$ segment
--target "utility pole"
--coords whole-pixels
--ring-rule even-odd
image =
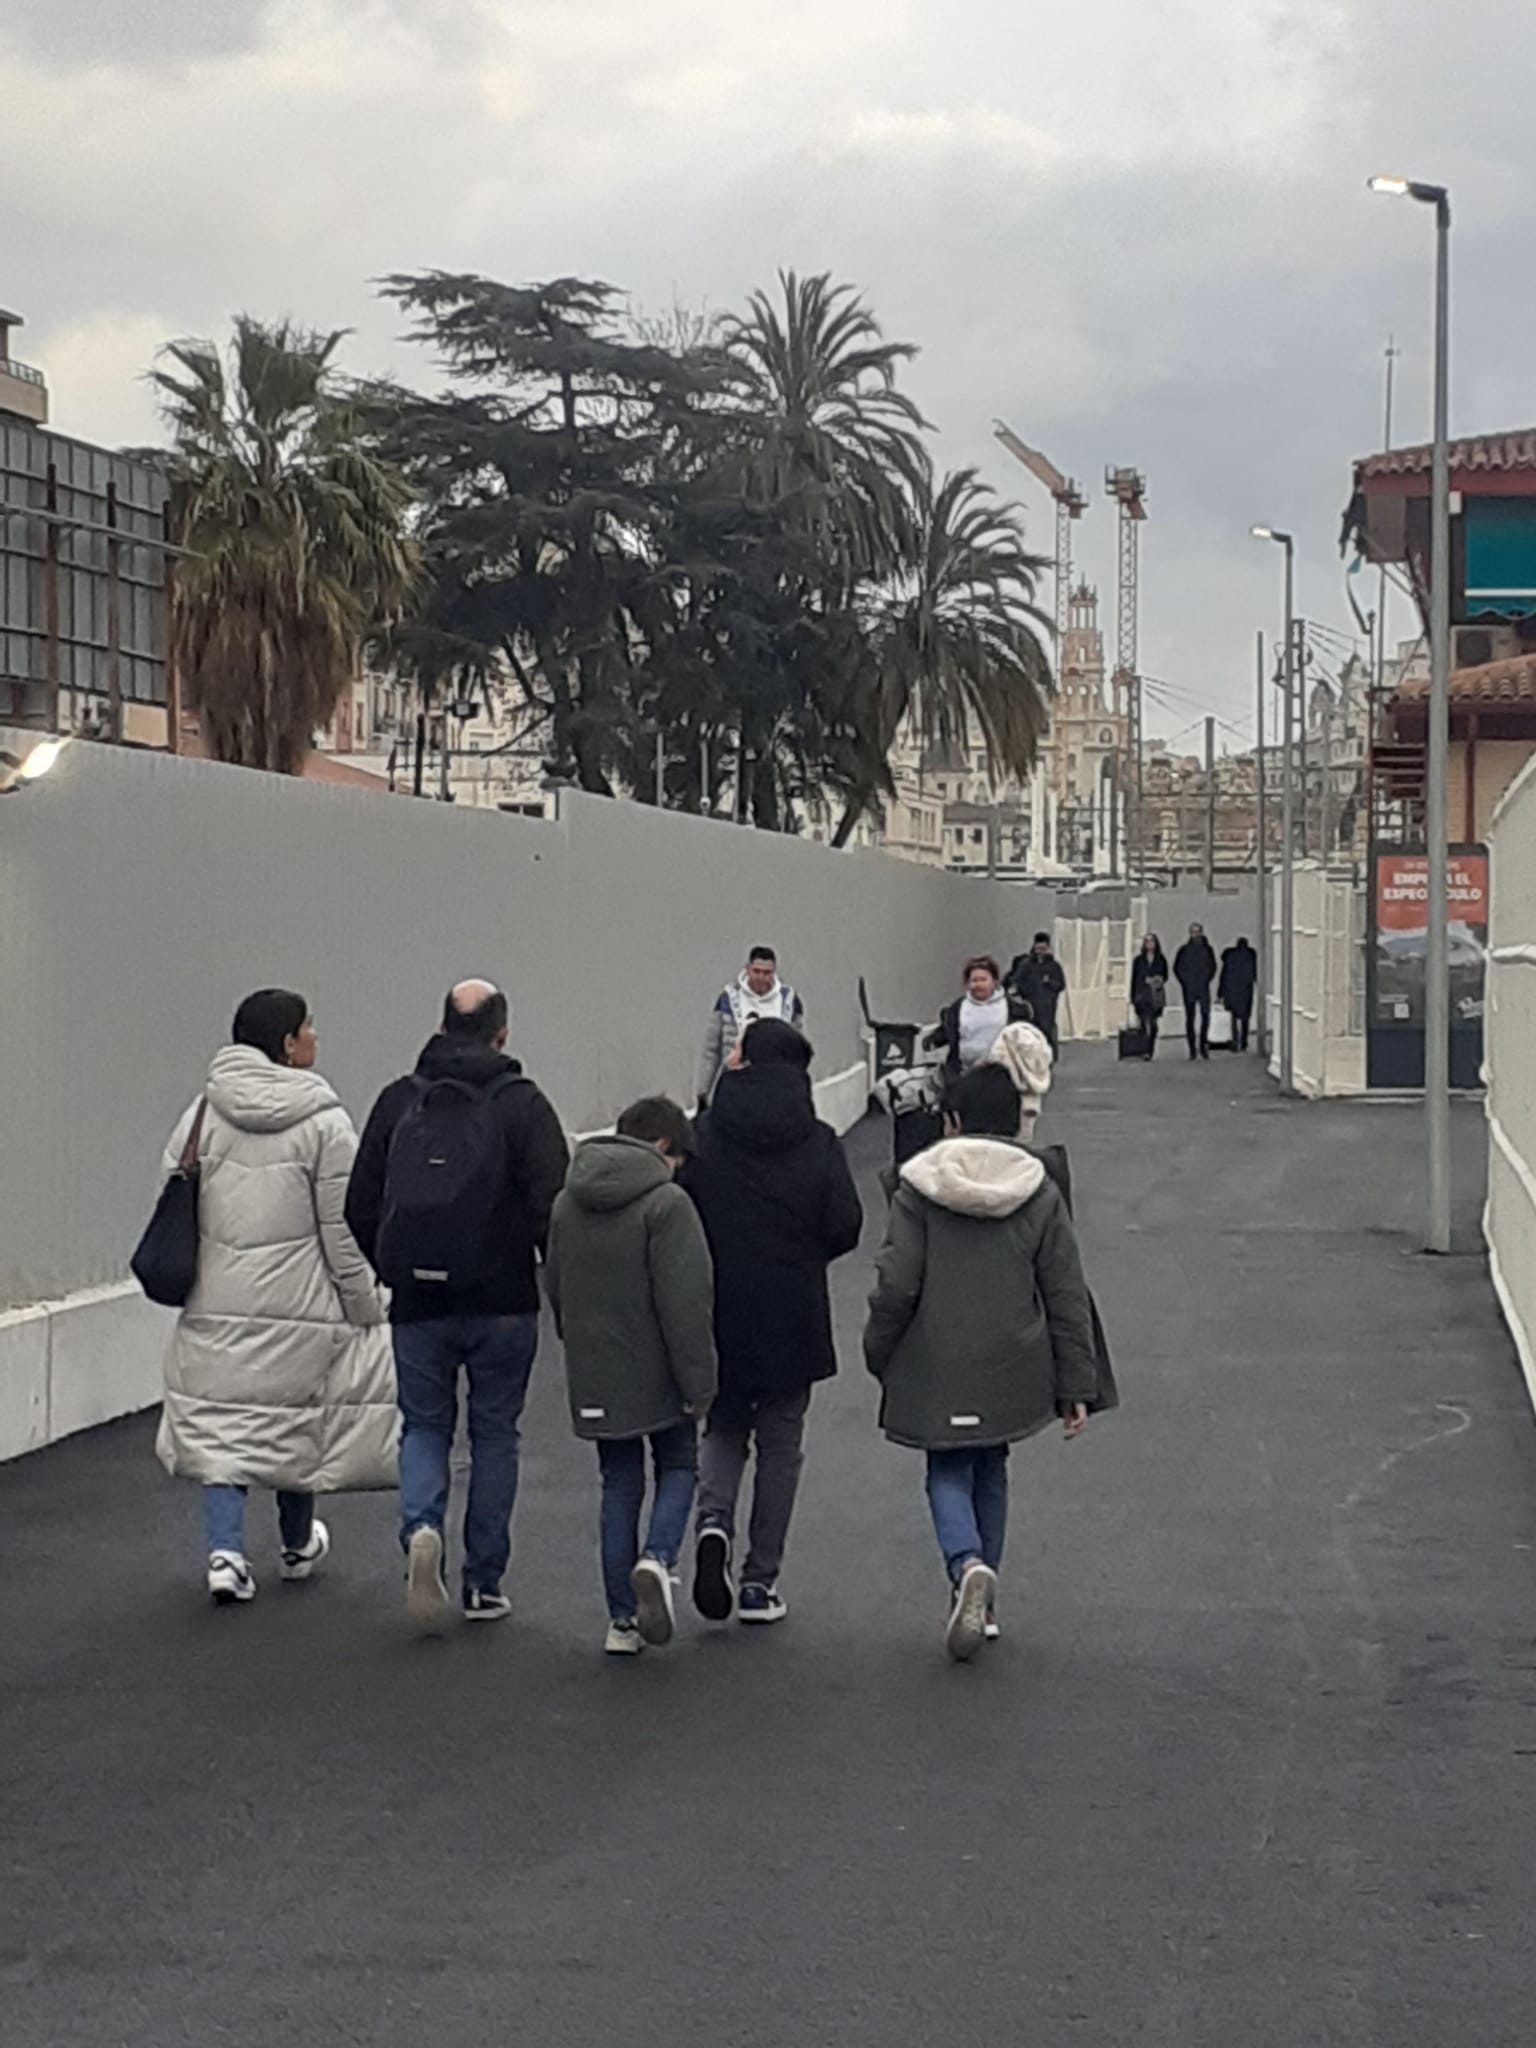
[[[1430,645],[1431,674],[1428,713],[1426,803],[1427,924],[1425,974],[1425,1104],[1427,1185],[1426,1250],[1443,1254],[1451,1250],[1448,898],[1447,791],[1449,739],[1450,599],[1449,340],[1449,269],[1451,206],[1447,187],[1392,175],[1369,180],[1371,190],[1433,207],[1436,227],[1434,303],[1434,427],[1431,475]]]
[[[1267,776],[1265,754],[1265,634],[1260,630],[1256,635],[1257,675],[1256,713],[1256,863],[1259,925],[1259,1047],[1261,1056],[1268,1058],[1269,1036],[1267,1025],[1272,950],[1268,894],[1267,801]]]
[[[1310,797],[1308,775],[1308,715],[1306,675],[1310,660],[1306,620],[1296,620],[1295,686],[1297,699],[1296,728],[1297,771],[1299,795],[1299,840],[1298,857],[1304,861],[1308,857],[1310,841],[1309,818]]]
[[[1332,760],[1333,722],[1333,702],[1331,692],[1325,696],[1322,711],[1320,740],[1322,778],[1320,820],[1320,859],[1325,872],[1332,860],[1335,827],[1334,816]]]
[[[1387,568],[1384,562],[1380,565],[1377,616],[1377,647],[1375,669],[1375,683],[1378,697],[1384,692],[1388,642],[1387,622],[1388,584]],[[1395,364],[1401,352],[1395,345],[1395,337],[1390,336],[1385,352],[1385,395],[1384,450],[1391,451],[1393,444],[1393,419]]]
[[[1206,823],[1205,836],[1205,872],[1207,893],[1214,893],[1216,869],[1216,774],[1215,764],[1216,722],[1214,716],[1206,716],[1205,723]]]
[[[1451,1250],[1450,1127],[1450,1013],[1448,922],[1448,779],[1450,632],[1450,500],[1448,435],[1450,206],[1447,192],[1437,194],[1431,570],[1431,674],[1426,801],[1427,923],[1425,990],[1425,1088],[1428,1185],[1426,1249],[1443,1254]]]

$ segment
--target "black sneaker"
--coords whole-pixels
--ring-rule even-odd
[[[738,1618],[742,1623],[775,1624],[784,1619],[788,1611],[787,1604],[775,1587],[748,1583],[741,1587],[737,1603]]]
[[[728,1532],[717,1526],[709,1525],[699,1530],[696,1541],[693,1599],[697,1611],[709,1621],[722,1622],[730,1618],[736,1607],[736,1591],[731,1572],[732,1561],[731,1544]]]
[[[463,1596],[463,1607],[464,1619],[468,1622],[488,1622],[506,1618],[511,1612],[511,1603],[508,1597],[498,1590],[466,1590]]]

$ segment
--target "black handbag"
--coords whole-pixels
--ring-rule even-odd
[[[207,1106],[206,1097],[199,1105],[178,1164],[165,1183],[148,1224],[131,1259],[130,1268],[149,1300],[169,1308],[184,1308],[196,1282],[199,1244],[198,1200],[200,1173],[199,1149]]]

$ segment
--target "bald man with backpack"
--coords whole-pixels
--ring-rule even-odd
[[[415,1624],[431,1631],[447,1625],[456,1611],[445,1573],[445,1532],[461,1370],[467,1378],[472,1465],[465,1514],[460,1608],[465,1621],[496,1621],[511,1611],[501,1585],[510,1557],[510,1524],[518,1483],[521,1417],[536,1349],[540,1300],[536,1264],[545,1251],[554,1201],[565,1181],[569,1151],[554,1107],[506,1051],[510,1015],[506,997],[489,982],[472,979],[450,991],[439,1032],[428,1041],[413,1071],[384,1089],[365,1127],[345,1206],[348,1226],[391,1296],[391,1318],[403,1430],[400,1455],[401,1539],[407,1558],[407,1611]]]

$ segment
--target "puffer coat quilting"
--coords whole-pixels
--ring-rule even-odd
[[[199,1256],[196,1286],[177,1322],[165,1367],[165,1402],[156,1450],[170,1473],[198,1480],[317,1492],[394,1488],[398,1421],[393,1365],[381,1295],[342,1215],[356,1144],[355,1128],[328,1082],[312,1072],[279,1066],[252,1048],[231,1046],[212,1062],[200,1149]],[[167,1147],[163,1169],[175,1170],[196,1113],[196,1103],[185,1113]]]

